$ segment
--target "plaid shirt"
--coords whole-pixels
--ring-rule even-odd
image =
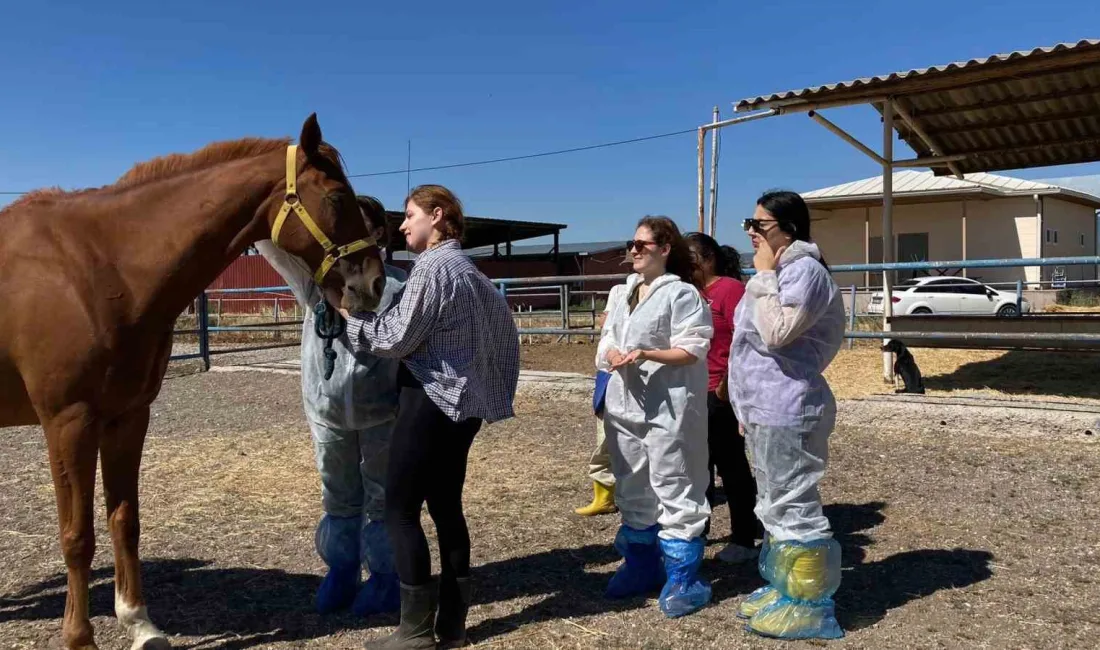
[[[423,386],[429,398],[455,422],[476,416],[490,423],[512,417],[519,372],[518,333],[508,304],[491,283],[462,252],[458,241],[448,241],[419,255],[412,268],[403,292],[391,308],[379,314],[369,313],[352,315],[348,323],[348,334],[354,348],[379,356],[403,358],[408,369]]]

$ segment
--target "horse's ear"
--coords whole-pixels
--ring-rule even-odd
[[[308,155],[313,155],[318,152],[322,139],[322,133],[315,113],[312,113],[304,122],[299,140],[299,143],[303,151]]]

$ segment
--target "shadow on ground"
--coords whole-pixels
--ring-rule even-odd
[[[213,637],[191,648],[235,650],[263,643],[310,640],[342,631],[397,624],[395,614],[363,621],[348,614],[322,617],[312,611],[312,597],[320,583],[319,575],[252,568],[214,568],[210,562],[196,559],[156,559],[143,562],[148,604],[157,624],[168,634]],[[853,631],[879,622],[889,610],[944,589],[964,587],[990,578],[991,553],[965,549],[927,549],[900,553],[876,562],[865,562],[865,548],[873,542],[866,531],[882,523],[884,503],[834,504],[825,508],[843,550],[844,580],[836,598],[841,625]],[[612,564],[620,559],[609,544],[560,549],[474,567],[475,604],[542,596],[541,600],[513,614],[481,622],[470,628],[471,641],[484,641],[532,623],[563,618],[597,615],[646,607],[644,598],[610,602],[601,597],[611,572],[591,573],[586,567]],[[0,621],[62,619],[65,603],[65,576],[61,574],[0,599]],[[754,563],[732,567],[708,560],[702,573],[713,582],[715,603],[740,596],[762,585]],[[92,572],[91,614],[113,616],[113,568],[105,567]]]

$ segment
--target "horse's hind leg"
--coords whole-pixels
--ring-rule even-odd
[[[68,573],[66,604],[62,629],[63,640],[68,649],[95,649],[93,630],[89,620],[89,585],[90,567],[95,549],[93,510],[96,464],[98,448],[98,423],[91,416],[87,405],[79,404],[65,409],[44,423],[57,505],[61,546]]]
[[[171,647],[161,631],[154,626],[148,615],[143,596],[140,563],[138,549],[140,534],[138,499],[138,483],[140,462],[149,419],[149,407],[142,407],[126,414],[106,426],[100,439],[100,451],[109,527],[115,554],[115,608],[118,621],[131,637],[134,650],[149,650]]]

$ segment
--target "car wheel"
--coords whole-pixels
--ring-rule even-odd
[[[1013,304],[1003,305],[998,311],[997,314],[1000,317],[1016,317],[1019,313],[1017,306]]]
[[[933,313],[932,310],[926,307],[919,307],[914,309],[911,313],[913,315],[928,315]]]

